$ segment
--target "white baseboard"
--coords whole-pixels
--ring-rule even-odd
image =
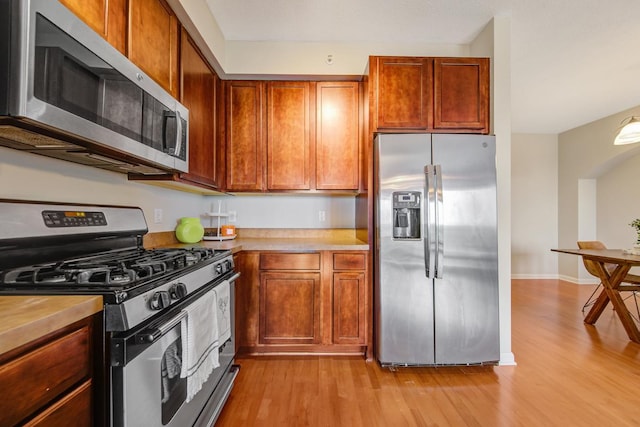
[[[501,353],[500,357],[499,366],[516,366],[517,364],[515,361],[515,357],[513,353],[511,352],[504,352],[506,353]]]

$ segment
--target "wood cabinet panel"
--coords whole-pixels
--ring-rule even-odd
[[[59,397],[63,392],[82,380],[91,377],[91,332],[89,326],[85,326],[37,348],[0,366],[0,382],[3,386],[3,396],[0,400],[0,425],[13,425]]]
[[[260,275],[260,342],[266,344],[313,344],[320,342],[320,273],[306,272],[289,272],[285,273],[263,272]]]
[[[241,272],[241,276],[235,281],[236,303],[236,342],[237,350],[242,347],[255,347],[258,343],[259,330],[260,294],[260,280],[259,267],[260,253],[256,252],[243,252],[234,257],[235,267],[236,271]]]
[[[333,342],[337,344],[365,344],[366,321],[365,320],[366,309],[365,290],[365,272],[340,272],[333,274]]]
[[[24,427],[33,427],[37,426],[48,427],[87,427],[93,425],[91,408],[92,408],[91,380],[88,380],[79,387],[74,390],[52,405],[43,412],[29,422],[24,425]]]
[[[91,1],[81,0],[58,0],[69,9],[101,36],[122,53],[125,54],[126,46],[126,0],[95,0]]]
[[[220,80],[215,72],[209,65],[185,30],[183,29],[181,35],[181,65],[180,69],[181,83],[181,102],[189,111],[189,173],[181,177],[215,187],[219,185],[220,164],[219,157],[217,106]]]
[[[366,270],[366,253],[333,253],[333,269],[338,270]]]
[[[228,191],[262,191],[264,186],[263,167],[265,160],[265,124],[263,120],[263,113],[265,108],[264,83],[253,81],[227,81],[226,86],[226,107],[227,111],[226,130],[226,187]]]
[[[178,79],[179,23],[177,18],[167,4],[162,0],[137,0],[128,2],[129,8],[129,22],[127,35],[128,45],[128,57],[146,73],[176,98],[178,97]]]
[[[414,57],[375,57],[374,77],[373,82],[376,90],[374,101],[376,106],[375,125],[376,129],[414,129],[419,130],[431,128],[433,103],[432,90],[433,79],[432,68],[432,59]]]
[[[310,82],[281,82],[267,82],[267,190],[307,190],[311,189],[312,164],[311,159],[314,154],[312,145],[310,91]]]
[[[260,256],[260,269],[265,270],[319,270],[321,257],[319,253],[283,253],[275,252],[273,253],[262,253]]]
[[[434,58],[434,99],[435,108],[434,129],[458,129],[475,130],[488,133],[489,129],[489,58]]]
[[[357,82],[318,82],[316,87],[317,117],[316,140],[316,188],[322,190],[357,190],[359,185],[360,169],[360,138],[361,132],[359,124],[360,87]]]
[[[370,57],[369,76],[370,133],[379,131],[408,132],[421,131],[445,133],[474,133],[485,134],[490,132],[489,113],[490,91],[489,58],[438,58],[416,57],[375,57]]]

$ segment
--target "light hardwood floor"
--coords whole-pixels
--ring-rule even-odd
[[[581,307],[594,287],[553,280],[514,280],[512,288],[512,348],[518,366],[407,368],[391,371],[357,357],[261,357],[236,359],[241,366],[238,380],[216,426],[531,426],[640,426],[640,345],[629,341],[613,310],[608,307],[595,326],[584,325]]]

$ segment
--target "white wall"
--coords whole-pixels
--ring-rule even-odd
[[[557,135],[541,134],[513,134],[512,139],[511,178],[511,202],[512,216],[511,243],[512,259],[512,278],[556,278],[558,273],[557,255],[549,250],[558,246],[558,172]]]
[[[624,118],[633,115],[640,115],[640,106],[604,118],[560,134],[558,138],[559,147],[558,156],[558,247],[575,248],[577,240],[596,238],[610,247],[626,247],[632,245],[633,231],[627,224],[633,219],[640,216],[640,207],[634,198],[637,193],[637,178],[632,176],[634,163],[627,163],[631,158],[640,154],[640,144],[621,146],[613,146],[613,140],[616,130]],[[568,255],[558,255],[559,275],[563,279],[580,283],[590,283],[594,280],[585,272],[579,257]],[[623,241],[623,228],[628,228],[630,243]],[[596,218],[591,217],[596,211]]]
[[[612,169],[599,176],[597,180],[597,238],[609,247],[616,248],[630,248],[636,243],[636,231],[628,224],[640,216],[640,187],[639,183],[640,165],[640,154],[624,161]]]
[[[142,207],[150,232],[174,230],[179,218],[185,216],[197,216],[204,211],[204,201],[203,196],[180,192],[128,181],[126,175],[97,169],[60,160],[48,158],[38,155],[0,147],[0,198],[41,201],[106,204]],[[154,224],[154,211],[157,207],[163,210],[163,222]]]
[[[274,195],[239,195],[237,196],[211,196],[206,198],[208,210],[214,212],[218,212],[219,204],[223,212],[236,211],[236,221],[231,223],[240,228],[342,228],[355,229],[355,196],[334,197],[303,195],[282,196]],[[324,220],[320,220],[320,212],[324,212]],[[226,218],[223,223],[227,222],[229,218]],[[214,226],[218,223],[214,222]]]

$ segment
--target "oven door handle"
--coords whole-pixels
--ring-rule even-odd
[[[142,343],[149,344],[154,342],[160,338],[178,324],[186,317],[187,313],[186,311],[181,311],[180,313],[159,327],[155,328],[149,328],[144,330],[140,332],[135,335],[135,341],[138,343]]]
[[[240,277],[241,273],[239,272],[235,273],[231,278],[227,279],[229,282],[233,282]]]

